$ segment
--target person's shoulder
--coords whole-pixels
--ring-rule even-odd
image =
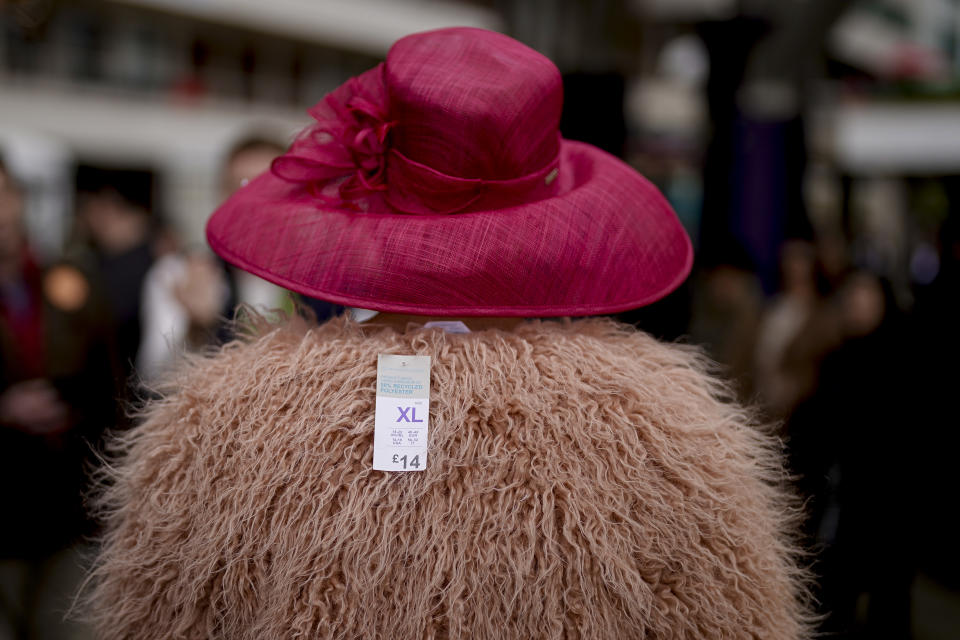
[[[754,411],[738,402],[734,389],[723,374],[723,370],[695,345],[664,342],[632,326],[605,319],[586,319],[567,322],[546,322],[533,325],[521,332],[534,345],[533,354],[542,381],[609,414],[627,415],[672,438],[688,436],[725,439],[732,448],[746,450],[759,445],[764,449],[770,444],[764,441],[768,428],[759,422]]]
[[[589,317],[578,319],[566,319],[535,321],[521,325],[517,330],[518,334],[532,341],[555,342],[559,344],[570,345],[578,344],[595,349],[612,349],[616,351],[655,360],[665,357],[669,360],[678,357],[685,357],[697,351],[686,345],[659,340],[632,325],[623,323],[604,317]]]
[[[233,323],[233,339],[225,344],[212,347],[198,353],[187,354],[177,368],[163,380],[157,383],[156,394],[162,398],[199,399],[233,396],[248,398],[258,395],[258,390],[284,388],[310,377],[329,367],[331,358],[336,352],[333,339],[346,333],[340,322],[334,326],[317,326],[296,315],[288,316],[270,317],[242,307]]]
[[[341,362],[350,357],[350,349],[339,348],[336,341],[351,330],[341,326],[318,326],[296,316],[269,319],[248,310],[235,321],[237,339],[202,352],[185,354],[175,366],[150,383],[146,392],[150,398],[136,411],[137,425],[129,434],[121,434],[115,449],[125,450],[134,442],[145,452],[158,447],[176,451],[216,451],[226,443],[235,443],[255,430],[293,428],[300,422],[323,415],[327,403],[343,394],[343,389],[351,387],[374,389],[376,359],[368,366],[342,367]],[[347,382],[350,374],[361,370],[374,372],[366,380]]]
[[[659,340],[631,325],[621,323],[605,318],[587,318],[576,320],[536,322],[522,328],[517,332],[534,345],[534,356],[546,363],[561,360],[578,370],[594,372],[632,387],[652,377],[667,377],[675,384],[688,385],[701,389],[714,386],[720,383],[715,366],[699,347],[687,344]]]

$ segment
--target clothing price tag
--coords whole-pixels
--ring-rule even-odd
[[[426,469],[429,414],[430,357],[379,354],[378,359],[377,392],[376,401],[373,469],[387,471],[421,471]]]

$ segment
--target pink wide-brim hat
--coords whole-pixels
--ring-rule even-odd
[[[693,258],[690,241],[668,203],[653,185],[622,161],[590,145],[563,139],[558,133],[563,87],[558,69],[545,57],[503,34],[470,28],[451,28],[412,35],[395,42],[384,63],[340,86],[309,111],[315,121],[266,172],[240,189],[215,211],[206,228],[209,245],[226,261],[293,291],[339,304],[383,311],[442,316],[575,316],[613,313],[653,303],[675,289],[688,275]]]

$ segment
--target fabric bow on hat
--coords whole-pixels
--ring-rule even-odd
[[[354,78],[309,111],[318,122],[305,130],[298,138],[287,153],[273,161],[272,172],[284,180],[305,184],[313,195],[329,204],[346,205],[373,192],[385,190],[387,136],[394,123],[387,120],[382,92],[376,83],[363,83],[360,78]]]

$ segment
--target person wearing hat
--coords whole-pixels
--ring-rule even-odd
[[[798,516],[784,483],[779,450],[691,348],[665,344],[609,319],[532,320],[603,315],[652,303],[678,286],[691,269],[692,247],[670,207],[653,186],[624,163],[589,145],[560,138],[561,78],[551,61],[505,35],[457,27],[413,35],[395,42],[383,64],[339,87],[310,111],[316,120],[266,172],[238,191],[214,213],[206,229],[211,247],[230,263],[301,294],[381,313],[366,323],[339,317],[317,327],[297,317],[276,325],[255,320],[249,336],[204,357],[194,357],[166,384],[166,396],[147,408],[141,425],[117,438],[102,505],[106,531],[89,592],[91,616],[103,638],[800,638],[809,629],[804,576],[791,535]]]
[[[0,515],[0,637],[33,637],[51,628],[50,615],[73,585],[78,544],[92,529],[84,510],[85,472],[104,429],[116,423],[114,401],[119,369],[107,302],[94,277],[82,263],[66,257],[44,261],[36,251],[28,229],[30,191],[0,159]]]

